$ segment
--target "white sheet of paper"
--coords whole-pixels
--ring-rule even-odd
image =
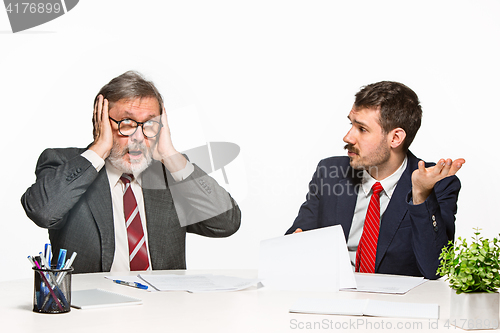
[[[256,284],[260,281],[256,279],[249,279],[227,276],[206,274],[204,275],[177,275],[173,274],[163,275],[156,275],[140,274],[139,277],[159,291],[178,291],[201,292],[228,291],[235,291],[245,289]]]
[[[439,319],[439,304],[433,304],[413,303],[393,302],[363,299],[326,299],[300,298],[290,307],[290,312],[300,313],[317,314],[348,315],[359,315],[383,317],[414,318],[422,318]]]
[[[354,275],[357,287],[354,289],[345,289],[348,291],[354,291],[378,293],[399,294],[405,294],[410,290],[427,281],[422,277],[400,276],[380,274],[367,274],[355,273]]]
[[[341,288],[356,288],[356,283],[351,266],[343,231],[340,225],[322,228],[265,240],[261,241],[260,246],[259,277],[265,287],[277,290],[329,291],[337,291]]]

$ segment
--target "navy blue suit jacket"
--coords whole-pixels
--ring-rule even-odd
[[[417,205],[411,204],[411,176],[413,171],[418,168],[419,159],[408,151],[408,163],[395,189],[388,206],[382,217],[381,221],[376,255],[375,272],[380,273],[417,276],[433,279],[437,278],[436,272],[439,262],[438,258],[442,248],[454,237],[458,194],[461,186],[459,179],[455,176],[447,177],[436,184],[433,191],[424,203]],[[300,208],[299,213],[292,226],[286,233],[292,233],[300,227],[303,231],[341,224],[347,243],[357,199],[357,192],[361,183],[362,171],[351,168],[349,157],[331,157],[320,161],[310,184],[306,202]]]

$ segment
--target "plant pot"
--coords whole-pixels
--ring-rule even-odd
[[[466,293],[456,294],[456,290],[452,290],[450,304],[450,324],[466,330],[491,329],[496,329],[499,325],[499,292],[491,293],[482,292],[476,293]]]

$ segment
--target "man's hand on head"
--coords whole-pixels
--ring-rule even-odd
[[[113,139],[112,130],[109,119],[109,105],[108,100],[101,95],[99,95],[96,102],[94,107],[93,118],[94,126],[93,131],[94,141],[89,148],[91,150],[98,154],[101,158],[105,159],[109,156],[111,149],[113,145]]]
[[[162,162],[165,166],[171,173],[176,172],[183,169],[186,165],[187,161],[185,157],[176,150],[173,146],[171,138],[171,134],[167,119],[165,108],[163,108],[163,113],[160,118],[161,118],[162,127],[159,134],[153,154],[154,159]]]
[[[436,183],[446,177],[455,175],[465,162],[466,159],[460,158],[453,161],[449,159],[440,159],[436,165],[431,167],[425,168],[424,160],[419,162],[418,167],[412,174],[412,190],[413,204],[417,205],[423,203],[431,193]]]

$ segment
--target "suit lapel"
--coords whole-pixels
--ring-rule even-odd
[[[113,262],[115,247],[115,241],[113,215],[110,187],[105,167],[103,167],[100,171],[97,178],[92,184],[87,192],[87,200],[89,207],[99,231],[100,237],[102,268],[103,271],[109,271]]]
[[[336,217],[336,221],[342,225],[346,241],[347,242],[350,231],[351,226],[355,208],[357,200],[357,196],[361,179],[357,177],[358,173],[357,171],[353,171],[353,169],[349,168],[349,173],[351,173],[355,176],[353,178],[349,177],[346,179],[342,179],[338,182],[341,186],[341,189],[346,191],[346,193],[338,196]]]
[[[406,199],[408,192],[412,189],[411,178],[412,171],[415,169],[415,164],[418,163],[418,159],[410,152],[408,152],[408,159],[407,166],[400,179],[394,191],[388,206],[385,211],[381,221],[380,229],[377,247],[375,270],[377,272],[378,267],[401,224],[408,211]]]
[[[165,266],[169,258],[165,258],[165,253],[169,253],[167,248],[169,245],[166,241],[168,237],[169,228],[167,224],[173,221],[172,220],[169,212],[174,211],[172,198],[168,189],[168,185],[165,178],[166,174],[161,163],[155,162],[142,174],[142,185],[147,225],[148,239],[148,243],[152,267],[154,269],[158,269]]]

